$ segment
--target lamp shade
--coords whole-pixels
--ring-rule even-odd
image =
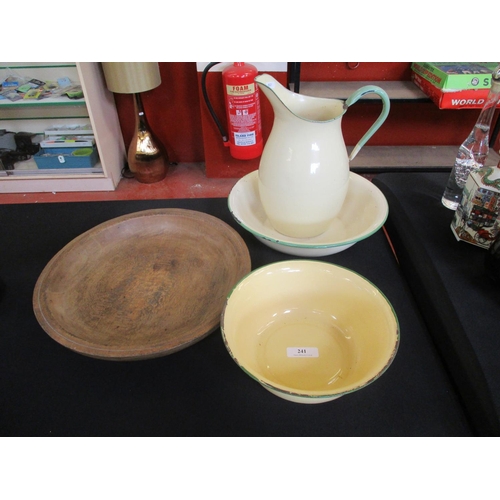
[[[159,70],[159,66],[157,62],[101,62],[103,69],[108,89],[112,92],[129,94],[143,92],[150,90],[157,87],[161,84],[161,79]]]

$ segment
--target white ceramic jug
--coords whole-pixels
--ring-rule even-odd
[[[254,78],[260,89],[269,100],[274,110],[274,123],[262,155],[259,168],[259,192],[263,208],[270,222],[276,230],[285,235],[300,238],[314,237],[324,232],[340,211],[347,193],[349,176],[349,163],[385,120],[389,112],[390,102],[386,92],[377,86],[365,86],[357,90],[345,101],[335,99],[311,97],[291,92],[270,75],[263,74]],[[367,93],[376,93],[382,100],[383,108],[379,117],[354,148],[348,158],[341,128],[341,119],[348,108]]]

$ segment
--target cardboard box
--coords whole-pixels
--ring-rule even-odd
[[[481,62],[482,63],[459,62],[413,62],[411,68],[413,73],[428,81],[437,88],[442,89],[458,91],[476,89],[487,89],[491,88],[491,75],[499,63]]]
[[[484,167],[470,174],[465,185],[461,202],[455,213],[451,226],[452,232],[458,241],[464,241],[488,250],[500,231],[500,220],[499,216],[500,206],[500,169],[493,167]]]
[[[427,80],[416,74],[412,73],[412,81],[441,109],[482,109],[489,93],[489,89],[471,89],[459,91],[447,90],[439,88],[433,85]],[[500,107],[500,104],[496,107]]]
[[[91,148],[53,148],[47,149],[41,148],[37,154],[32,157],[34,159],[39,169],[56,169],[79,168],[91,168],[98,162],[99,158],[96,147]],[[85,149],[87,154],[82,154]]]

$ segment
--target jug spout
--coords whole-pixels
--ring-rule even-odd
[[[256,77],[254,81],[258,84],[259,88],[267,98],[273,108],[273,111],[277,114],[288,110],[287,101],[291,98],[287,94],[294,94],[287,89],[277,80],[269,74],[261,74]]]
[[[345,109],[343,101],[332,99],[319,98],[296,93],[289,90],[285,87],[273,77],[267,74],[261,74],[256,77],[255,81],[270,103],[276,116],[283,116],[291,114],[296,118],[310,122],[323,122],[335,120],[339,118],[345,113]]]

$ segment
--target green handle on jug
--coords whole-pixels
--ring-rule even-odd
[[[369,85],[367,86],[363,86],[348,97],[344,104],[344,108],[346,109],[368,93],[376,93],[382,100],[383,108],[378,118],[356,145],[349,156],[349,161],[353,160],[360,150],[379,128],[384,122],[388,115],[390,108],[390,100],[386,92],[378,86]]]

